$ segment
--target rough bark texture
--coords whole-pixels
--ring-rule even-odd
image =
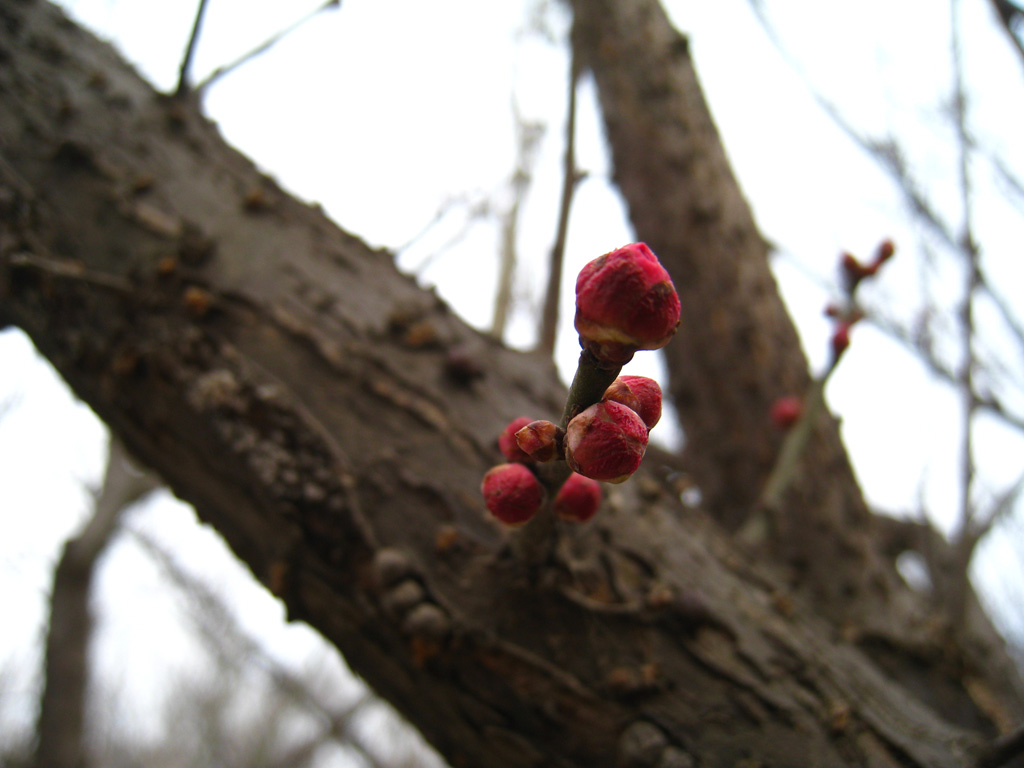
[[[1013,715],[998,696],[974,732],[951,724],[902,687],[741,553],[711,518],[681,508],[675,493],[649,473],[613,490],[593,525],[559,528],[558,563],[528,571],[508,555],[505,536],[485,515],[478,489],[482,473],[499,458],[494,439],[516,415],[557,418],[564,395],[549,362],[503,349],[465,326],[436,298],[396,271],[391,259],[335,227],[316,208],[297,203],[228,146],[191,103],[157,96],[113,54],[41,1],[0,5],[0,323],[18,324],[128,446],[215,527],[297,619],[308,621],[341,650],[354,669],[411,720],[454,766],[880,766],[972,766],[995,717]],[[486,374],[467,378],[466,355]],[[991,679],[978,677],[979,698],[991,688]]]
[[[836,421],[826,412],[821,415],[782,504],[768,507],[760,499],[779,452],[782,434],[769,419],[771,405],[782,396],[807,393],[811,380],[797,334],[778,293],[768,262],[768,247],[737,184],[701,90],[686,39],[673,28],[657,0],[577,0],[573,39],[578,55],[595,77],[614,163],[616,181],[626,199],[637,236],[652,246],[673,276],[684,309],[679,333],[665,350],[670,376],[669,388],[686,438],[685,465],[700,489],[706,510],[779,568],[788,585],[815,613],[891,665],[891,673],[917,688],[934,707],[967,726],[977,723],[963,683],[963,667],[984,669],[1006,702],[1020,701],[1019,680],[1002,653],[1002,644],[971,593],[969,614],[944,625],[941,595],[929,602],[910,592],[894,568],[901,550],[888,550],[890,522],[877,519],[867,508],[842,443]],[[956,665],[935,664],[951,643],[958,648]],[[929,668],[930,683],[921,686],[921,668]],[[937,536],[930,543],[950,552]]]

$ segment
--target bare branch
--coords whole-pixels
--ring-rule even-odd
[[[339,8],[341,4],[340,0],[327,0],[322,5],[314,9],[277,33],[273,35],[255,48],[233,61],[216,69],[195,87],[195,91],[200,94],[204,92],[217,81],[221,79],[249,61],[267,51],[290,34],[323,11]]]
[[[1008,0],[990,0],[999,23],[1005,34],[1020,56],[1022,65],[1024,65],[1024,44],[1014,29],[1015,25],[1024,24],[1024,10]]]
[[[994,288],[989,280],[982,277],[982,288],[993,303],[1003,321],[1019,346],[1024,350],[1024,324],[1021,323],[1012,310],[1010,305],[998,290]]]
[[[783,45],[770,21],[766,17],[762,4],[757,0],[748,0],[765,32],[783,58],[804,81],[812,98],[843,132],[859,147],[872,156],[897,185],[910,209],[936,237],[950,247],[958,248],[957,239],[944,223],[911,174],[902,153],[895,141],[889,138],[873,139],[862,134],[843,116],[836,105],[810,84],[810,79],[805,71]]]
[[[978,408],[975,383],[977,360],[975,349],[975,300],[981,285],[980,256],[973,232],[972,217],[972,193],[969,169],[970,149],[966,123],[966,98],[963,81],[963,68],[958,11],[958,0],[951,0],[951,54],[954,75],[953,98],[953,113],[957,140],[956,144],[958,176],[957,180],[961,206],[962,230],[958,240],[960,254],[965,258],[967,271],[960,313],[960,338],[962,361],[958,379],[959,391],[962,403],[962,440],[960,452],[960,528],[957,538],[969,536],[974,509],[972,498],[976,469],[974,460],[973,427]],[[965,572],[961,578],[968,579]]]
[[[88,674],[87,650],[92,634],[93,619],[89,605],[92,581],[97,561],[115,532],[122,511],[157,487],[160,481],[150,473],[141,473],[129,466],[127,453],[119,441],[111,437],[109,456],[103,486],[96,499],[93,515],[79,535],[67,543],[55,570],[45,651],[45,678],[37,727],[37,743],[34,765],[38,768],[86,765],[83,741],[86,687]]]
[[[1024,473],[1022,473],[1014,483],[998,495],[982,520],[974,519],[970,534],[975,544],[981,539],[997,524],[1011,514],[1024,489]]]
[[[370,696],[364,694],[340,710],[324,701],[312,690],[309,685],[270,656],[257,641],[245,633],[221,598],[199,580],[188,573],[159,543],[138,529],[130,528],[128,532],[161,569],[174,585],[187,595],[194,606],[190,616],[209,648],[224,665],[237,668],[243,660],[255,662],[283,695],[322,722],[324,729],[317,743],[331,739],[356,751],[371,768],[381,768],[380,763],[352,731],[352,723],[355,717],[370,700]],[[307,743],[299,750],[304,754],[309,752],[312,745]]]
[[[180,66],[178,82],[175,92],[175,96],[181,96],[189,90],[188,77],[195,48],[199,37],[204,16],[209,0],[200,0],[187,46]]]
[[[579,65],[574,46],[570,46],[571,51],[566,130],[566,144],[563,168],[563,183],[556,237],[552,248],[547,287],[540,323],[538,349],[548,355],[554,354],[558,323],[559,301],[561,294],[561,280],[570,211],[573,195],[580,178],[575,159],[576,94],[579,77]]]
[[[930,346],[920,344],[920,336],[879,311],[874,311],[866,317],[869,322],[891,338],[901,343],[915,353],[917,357],[931,373],[944,382],[953,386],[958,386],[958,374],[942,361]],[[983,394],[975,393],[976,409],[988,413],[1019,432],[1024,433],[1024,417],[1014,413],[1005,406],[1002,401],[992,394]]]
[[[513,107],[517,136],[517,160],[510,184],[512,191],[512,201],[502,218],[502,234],[499,277],[491,324],[491,334],[500,339],[503,337],[511,310],[513,293],[513,281],[517,259],[516,252],[516,242],[520,210],[532,180],[537,148],[544,131],[542,124],[525,120],[519,111],[518,104],[513,100]]]

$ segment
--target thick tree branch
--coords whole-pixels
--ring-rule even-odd
[[[566,398],[548,361],[507,350],[474,332],[376,252],[289,196],[228,147],[192,105],[160,98],[104,47],[38,0],[4,6],[0,48],[18,64],[0,72],[0,272],[0,319],[22,326],[80,396],[209,523],[284,602],[292,619],[305,619],[343,652],[351,667],[413,722],[452,764],[496,768],[697,764],[732,765],[754,758],[766,764],[819,766],[890,765],[967,768],[985,740],[935,714],[925,695],[912,696],[805,608],[700,513],[682,508],[674,491],[646,472],[619,487],[591,525],[558,527],[557,565],[532,573],[506,554],[507,535],[486,518],[478,491],[481,474],[499,459],[494,437],[516,415],[556,418]],[[997,712],[1020,720],[1020,706],[979,666],[977,687]],[[450,374],[449,351],[473,354],[486,375],[470,384]],[[992,721],[978,717],[970,727],[990,731]]]

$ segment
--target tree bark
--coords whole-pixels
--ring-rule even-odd
[[[557,419],[565,394],[549,361],[503,348],[460,322],[439,299],[396,271],[389,254],[373,250],[286,194],[224,142],[189,99],[158,96],[110,51],[40,0],[0,6],[0,323],[18,324],[123,441],[220,532],[261,581],[284,601],[291,619],[307,621],[340,649],[353,669],[409,718],[454,766],[652,766],[918,766],[964,768],[982,754],[989,718],[975,731],[952,725],[900,686],[741,551],[707,515],[682,509],[675,492],[650,472],[614,489],[592,525],[559,527],[558,562],[528,570],[509,554],[506,534],[486,516],[478,490],[483,471],[500,460],[494,438],[514,416]],[[467,355],[484,376],[467,377]]]
[[[945,616],[937,593],[929,599],[910,591],[894,567],[899,551],[885,551],[887,524],[868,510],[839,434],[838,423],[826,410],[818,415],[782,505],[766,503],[762,495],[780,451],[783,433],[770,422],[770,406],[783,395],[809,395],[811,380],[796,330],[781,300],[770,269],[767,247],[733,174],[701,88],[686,39],[672,27],[658,0],[575,0],[573,39],[577,54],[595,78],[614,164],[614,178],[627,202],[637,237],[652,246],[672,275],[684,309],[679,332],[664,350],[670,377],[669,387],[685,437],[684,465],[700,490],[704,507],[729,530],[738,532],[756,555],[770,560],[803,603],[859,644],[889,661],[892,675],[916,687],[917,665],[931,666],[951,643],[965,666],[982,669],[1004,702],[1020,702],[1020,679],[972,591],[966,598],[972,607],[965,616]],[[926,698],[951,718],[969,726],[976,723],[961,669],[954,663],[938,673],[947,690],[940,696],[935,678]],[[1018,704],[1008,704],[1015,717],[1021,717]],[[938,553],[918,550],[929,559]]]

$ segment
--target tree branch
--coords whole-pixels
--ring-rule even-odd
[[[179,75],[175,95],[181,96],[190,90],[189,81],[190,70],[195,48],[199,38],[202,24],[209,0],[200,0],[189,39],[179,70]]]
[[[551,253],[547,286],[541,316],[538,338],[538,350],[549,356],[553,356],[556,343],[564,257],[572,198],[580,178],[575,159],[576,94],[579,76],[578,60],[574,48],[570,53],[570,64],[565,135],[566,142],[563,165],[563,181],[556,235]]]
[[[326,0],[322,5],[314,9],[283,29],[271,36],[259,45],[232,62],[218,67],[196,86],[195,91],[201,95],[218,81],[251,60],[266,52],[286,37],[323,11],[340,8],[342,0]]]
[[[1024,23],[1024,10],[1008,0],[990,0],[999,23],[1011,44],[1016,50],[1021,60],[1021,64],[1024,65],[1024,44],[1013,28],[1015,24],[1019,25]]]
[[[496,768],[608,768],[635,763],[640,742],[652,766],[690,760],[730,766],[754,756],[766,764],[824,766],[898,764],[920,768],[967,768],[981,738],[943,719],[847,643],[768,569],[739,550],[703,512],[683,509],[674,490],[646,471],[623,485],[590,525],[557,528],[562,563],[532,576],[518,561],[502,557],[508,536],[487,518],[479,493],[480,478],[499,458],[494,437],[517,415],[557,413],[566,397],[547,360],[507,350],[463,324],[442,302],[396,270],[391,258],[331,224],[320,211],[289,197],[230,147],[193,106],[161,99],[111,52],[42,2],[5,5],[0,45],[18,66],[0,68],[0,188],[14,190],[15,205],[0,213],[0,243],[32,243],[32,253],[131,282],[136,290],[124,294],[13,263],[8,250],[0,250],[0,315],[23,327],[83,400],[206,521],[284,602],[290,619],[306,621],[340,649],[353,669],[409,719],[451,763]],[[976,643],[986,654],[966,661],[989,688],[994,708],[1024,720],[1024,707],[1011,691],[1013,676],[989,672],[1000,651],[982,635]],[[448,376],[448,351],[471,349],[485,375],[467,387]],[[648,604],[650,612],[597,611],[565,597],[564,588],[610,606]],[[118,83],[118,110],[90,82],[99,68]],[[146,227],[134,216],[140,197],[174,226]],[[246,192],[259,184],[266,204],[257,211],[246,205]],[[123,182],[145,175],[153,180],[145,193]],[[76,93],[75,116],[61,120],[68,93]],[[876,596],[882,621],[896,615]],[[955,703],[982,718],[965,695]]]
[[[45,676],[37,727],[37,742],[34,764],[37,768],[60,768],[89,765],[84,742],[84,730],[88,671],[87,652],[92,633],[93,619],[89,604],[96,563],[116,530],[121,512],[157,487],[160,482],[151,474],[138,471],[128,466],[128,455],[119,441],[112,437],[103,485],[96,499],[93,514],[80,534],[68,541],[56,568],[50,603],[50,619],[46,637]]]

